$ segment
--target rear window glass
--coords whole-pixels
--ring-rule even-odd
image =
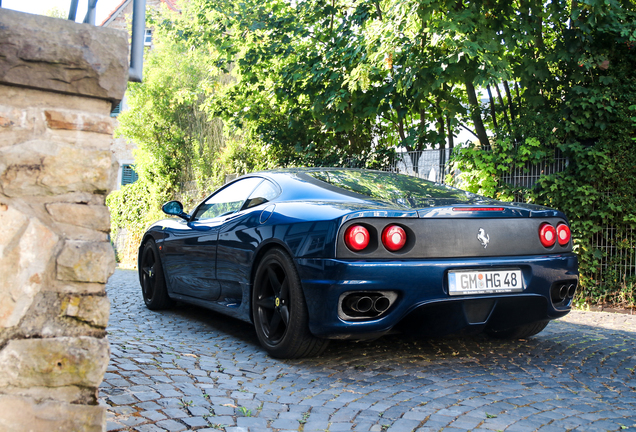
[[[451,199],[456,202],[466,201],[478,197],[473,194],[434,183],[420,178],[385,172],[360,170],[319,170],[306,172],[307,175],[336,187],[380,201],[388,202],[412,208],[430,205],[429,200],[436,200],[442,198]]]

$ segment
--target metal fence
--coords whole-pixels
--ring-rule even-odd
[[[523,166],[510,168],[509,172],[503,175],[502,180],[507,183],[517,187],[532,188],[536,183],[540,177],[553,174],[564,171],[569,164],[569,160],[562,155],[561,151],[557,149],[553,155],[545,158],[539,163],[526,162]]]
[[[450,149],[438,150],[440,149],[433,149],[429,150],[398,153],[391,166],[391,171],[418,177],[441,183],[445,183],[445,178],[450,166],[448,162],[452,153]]]
[[[598,281],[605,281],[605,277],[616,277],[615,284],[623,284],[630,279],[636,278],[636,251],[634,246],[636,238],[636,229],[626,227],[618,228],[614,226],[608,226],[600,232],[593,235],[592,243],[594,248],[601,252],[598,269],[592,278]]]
[[[391,165],[390,171],[419,177],[440,183],[446,183],[445,179],[447,174],[452,170],[450,160],[453,153],[450,149],[430,149],[428,150],[398,153]],[[502,180],[507,183],[517,187],[532,188],[541,176],[557,173],[565,170],[569,163],[558,149],[554,154],[537,163],[528,162],[521,166],[511,166],[508,172],[503,175]]]

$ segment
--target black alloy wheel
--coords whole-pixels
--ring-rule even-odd
[[[143,298],[146,305],[149,309],[154,310],[164,309],[173,305],[173,302],[168,295],[161,261],[155,242],[149,239],[144,245],[140,262],[138,266]]]
[[[259,340],[261,344],[272,357],[285,358],[295,358],[319,355],[327,346],[329,341],[315,337],[310,332],[308,326],[308,314],[299,277],[293,262],[287,253],[280,249],[272,249],[266,253],[257,268],[252,295],[252,304],[253,318]]]

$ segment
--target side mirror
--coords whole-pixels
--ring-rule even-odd
[[[189,222],[189,216],[183,210],[183,205],[178,201],[169,201],[162,206],[162,211],[167,214],[173,216],[177,216]]]

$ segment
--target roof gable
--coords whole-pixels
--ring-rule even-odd
[[[99,26],[107,26],[119,16],[133,0],[122,0],[115,8],[103,21]],[[160,0],[160,2],[166,5],[170,10],[175,11],[179,11],[175,0]]]

